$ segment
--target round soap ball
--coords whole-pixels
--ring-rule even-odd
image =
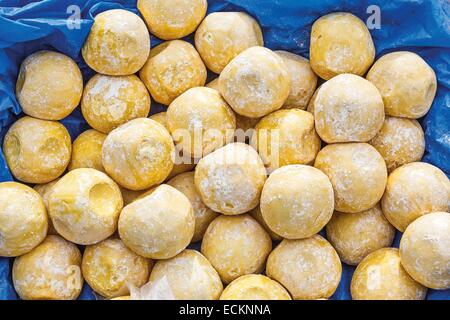
[[[9,168],[15,178],[23,182],[40,184],[49,182],[59,177],[65,170],[70,160],[72,151],[71,138],[66,128],[58,122],[37,119],[26,116],[16,121],[10,128],[6,134],[3,145],[3,151]]]
[[[371,81],[379,90],[384,101],[385,109],[387,115],[416,119],[425,115],[430,108],[436,93],[437,87],[437,80],[434,70],[418,55],[412,52],[402,51],[387,54],[378,59],[367,74],[367,80]]]
[[[186,91],[191,88],[205,85],[207,76],[207,71],[205,66],[198,53],[190,43],[180,40],[173,40],[161,44],[153,48],[147,61],[139,73],[141,79],[145,84],[155,101],[168,106],[173,100]]]
[[[387,221],[382,212],[378,203],[377,205],[370,209],[359,213],[347,213],[335,212],[326,227],[327,238],[339,254],[341,261],[349,265],[357,265],[369,254],[377,250],[391,245],[395,235],[395,228]]]
[[[57,52],[47,51],[39,51],[27,57],[22,63],[16,84],[16,97],[24,113],[33,117],[48,120],[59,120],[66,117],[76,108],[80,101],[83,90],[83,81],[81,72],[76,63],[69,57]]]
[[[400,259],[403,266],[411,277],[423,285],[430,288],[439,290],[450,289],[450,213],[446,212],[434,212],[417,219],[408,226],[401,239],[400,246]]]
[[[218,77],[216,78],[205,85],[206,87],[217,90],[218,92],[219,90],[219,79]]]
[[[262,161],[255,149],[243,143],[231,143],[217,150],[201,159],[198,163],[195,170],[195,184],[204,204],[213,210],[228,215],[234,215],[247,212],[256,207],[259,203],[260,197],[266,178],[266,170]]]
[[[50,235],[38,246],[30,252],[14,260],[12,272],[12,276],[14,287],[21,299],[26,300],[75,300],[80,295],[83,284],[83,279],[80,267],[82,258],[79,250],[75,244],[69,242],[58,236]]]
[[[135,75],[121,76],[110,76],[98,74],[89,80],[85,88],[81,104],[81,108],[83,116],[91,127],[103,133],[108,133],[119,126],[135,118],[147,117],[150,110],[150,96],[145,86],[139,78]]]
[[[260,206],[257,206],[257,207],[250,211],[249,213],[266,231],[269,234],[273,241],[281,241],[283,238],[279,235],[272,231],[265,221],[262,215],[260,208]]]
[[[275,170],[269,177],[266,182],[262,191],[260,207],[263,218],[271,230],[284,238],[293,239],[307,238],[319,232],[328,222],[333,214],[334,204],[333,186],[327,176],[319,170],[313,167],[304,165],[288,165]]]
[[[262,275],[253,274],[251,275],[245,275],[238,278],[231,282],[225,289],[220,297],[220,300],[292,300],[286,289],[282,285],[266,276]]]
[[[366,143],[348,143],[344,144],[332,144],[325,147],[319,152],[316,158],[314,166],[326,174],[329,178],[333,186],[335,201],[335,210],[346,213],[355,213],[364,211],[369,209],[379,202],[385,190],[387,181],[387,172],[386,165],[382,157],[375,148]]]
[[[330,243],[319,235],[315,235],[309,238],[297,240],[291,240],[285,239],[273,250],[268,259],[266,269],[267,276],[281,283],[289,292],[294,300],[311,300],[323,298],[329,298],[336,290],[341,278],[342,269],[341,262],[337,253]]]
[[[48,220],[45,205],[41,197],[36,191],[25,185],[14,182],[2,182],[0,185],[0,256],[9,257],[20,256],[30,251],[43,241],[47,234]]]
[[[350,73],[363,76],[373,63],[375,56],[375,48],[369,31],[364,22],[352,14],[343,12],[335,12],[321,17],[315,21],[311,29],[310,50],[310,58],[311,66],[315,73],[326,81],[339,74],[346,73]]]
[[[194,32],[205,16],[207,9],[207,0],[191,0],[187,1],[183,0],[137,0],[137,7],[144,19],[151,33],[164,40],[170,40],[182,38]]]
[[[139,118],[130,121],[120,126],[108,134],[102,149],[102,162],[106,172],[121,186],[133,190],[144,190],[159,184],[165,180],[173,168],[175,148],[172,138],[169,133],[162,125],[155,121],[147,118]]]
[[[126,246],[141,256],[154,259],[167,259],[173,257],[185,249],[191,241],[194,233],[195,225],[195,219],[192,206],[188,198],[182,193],[176,189],[166,184],[162,184],[151,191],[147,194],[123,208],[119,221],[119,231],[120,237]]]
[[[291,86],[291,78],[287,67],[282,58],[269,49],[257,46],[245,50],[233,59],[223,70],[219,77],[219,86],[220,92],[224,98],[230,105],[234,111],[241,115],[252,118],[261,117],[281,108],[290,94]]]
[[[85,131],[78,136],[73,143],[72,147],[72,151],[71,160],[68,167],[69,170],[72,170],[80,168],[92,168],[104,172],[102,161],[102,147],[107,135],[98,131],[93,129],[90,129]]]
[[[447,176],[438,168],[430,164],[418,162],[414,162],[402,166],[392,172],[389,176],[385,193],[382,200],[382,210],[387,219],[399,230],[403,232],[409,224],[419,217],[428,213],[436,211],[450,211],[450,182]]]
[[[245,50],[251,47],[264,45],[263,36],[261,29],[256,20],[244,12],[214,12],[207,16],[200,25],[195,34],[195,45],[204,62],[209,69],[215,73],[220,74],[225,67],[232,59]]]
[[[146,61],[150,51],[150,37],[146,26],[143,20],[137,15],[129,11],[118,9],[105,11],[95,16],[94,22],[87,39],[84,44],[82,50],[82,55],[88,66],[95,70],[96,72],[107,75],[130,75],[139,71]]]
[[[115,182],[102,172],[89,168],[79,168],[71,171],[61,178],[53,188],[48,200],[49,213],[56,231],[62,236],[68,240],[77,244],[84,245],[94,244],[105,239],[114,233],[117,227],[118,218],[123,205],[123,202],[120,190]]]

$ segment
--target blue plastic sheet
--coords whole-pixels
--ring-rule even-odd
[[[221,11],[246,11],[258,20],[263,29],[266,46],[272,49],[280,49],[290,51],[308,57],[311,24],[319,17],[330,12],[343,11],[351,12],[366,21],[372,13],[366,13],[369,6],[374,5],[379,7],[381,15],[381,28],[370,30],[376,46],[378,56],[392,51],[403,50],[414,51],[424,58],[435,70],[438,80],[438,91],[430,112],[421,120],[426,136],[426,152],[423,160],[438,166],[449,175],[450,167],[450,2],[446,0],[379,0],[361,1],[339,0],[208,0],[209,5],[208,12]],[[80,66],[85,82],[94,74],[81,59],[80,50],[93,22],[95,15],[108,9],[121,8],[136,12],[136,0],[44,0],[37,2],[14,0],[0,0],[0,143],[9,126],[20,114],[20,107],[15,98],[14,89],[19,67],[22,60],[31,53],[44,49],[56,50],[74,58]],[[0,299],[17,299],[11,281],[11,259],[0,258]],[[75,110],[71,115],[62,121],[74,138],[88,127],[79,110]],[[349,286],[354,267],[344,266],[342,280],[332,299],[350,299]],[[81,17],[79,28],[71,29],[67,27],[67,19],[74,13],[67,9],[74,5],[80,8]],[[0,149],[0,181],[13,180]],[[450,299],[450,290],[438,291],[430,290],[426,299]],[[85,286],[79,299],[94,299],[95,297],[89,287]],[[162,106],[152,104],[152,113],[162,110]],[[152,37],[152,46],[160,42],[157,38]],[[401,236],[398,232],[395,242],[397,247]]]

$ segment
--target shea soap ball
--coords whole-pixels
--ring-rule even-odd
[[[69,242],[58,236],[52,235],[46,238],[41,244],[30,252],[20,257],[16,258],[13,265],[12,276],[14,287],[21,299],[26,300],[75,300],[80,295],[83,284],[83,279],[80,268],[81,260],[81,253],[75,244]]]
[[[425,300],[427,289],[412,279],[404,269],[401,264],[398,248],[382,248],[370,254],[359,264],[354,273],[352,278],[350,287],[352,299],[357,300]]]
[[[167,178],[173,167],[175,149],[172,138],[167,130],[160,124],[150,119],[144,118],[139,118],[130,121],[114,130],[108,135],[103,145],[102,154],[102,162],[106,172],[119,184],[123,187],[133,190],[144,190],[161,183]]]
[[[401,239],[400,246],[400,259],[403,266],[411,277],[423,285],[430,288],[441,290],[450,289],[450,213],[446,212],[434,212],[419,218],[410,224],[407,228]]]
[[[117,227],[118,218],[123,205],[123,202],[120,190],[116,183],[105,174],[94,169],[88,168],[80,168],[69,172],[56,183],[48,199],[49,213],[56,231],[62,236],[68,240],[77,244],[84,245],[94,244],[105,239],[114,233]]]
[[[38,245],[46,237],[47,231],[47,215],[45,206],[43,201],[39,194],[34,190],[27,186],[16,182],[2,182],[0,185],[0,256],[7,257],[19,256],[28,252]]]
[[[203,202],[214,211],[229,215],[234,215],[247,212],[256,207],[259,203],[261,192],[266,179],[266,170],[262,161],[255,149],[243,143],[231,143],[217,150],[201,159],[198,163],[195,170],[195,184]]]
[[[147,59],[150,51],[150,37],[144,21],[137,15],[129,11],[118,9],[104,11],[96,16],[94,22],[87,39],[82,49],[82,55],[87,64],[98,73],[109,75],[130,75],[139,71]]]
[[[145,86],[136,75],[122,76],[110,76],[97,74],[89,80],[84,91],[81,108],[84,117],[90,126],[99,131],[104,133],[108,133],[122,124],[136,118],[147,117],[150,110],[150,96]]]
[[[314,166],[326,174],[329,178],[333,186],[335,201],[335,210],[346,213],[355,213],[367,210],[375,205],[382,198],[387,182],[387,170],[384,160],[374,147],[366,143],[349,143],[345,144],[332,144],[325,147],[319,152],[316,158]]]
[[[236,112],[244,116],[254,118],[261,117],[281,108],[290,94],[291,86],[291,78],[287,67],[282,58],[272,51],[266,48],[257,46],[247,49],[234,58],[223,70],[219,78],[219,85],[220,93],[233,109]]]
[[[200,25],[195,34],[195,45],[207,67],[216,74],[220,74],[227,64],[235,57],[243,51],[254,46],[263,46],[264,44],[262,31],[256,20],[244,12],[214,12],[207,16]]]
[[[419,217],[425,214],[436,211],[450,211],[450,182],[447,176],[438,168],[430,164],[418,162],[414,162],[402,166],[392,172],[389,176],[385,193],[382,200],[382,210],[387,219],[399,230],[403,232],[409,224]]]
[[[405,51],[400,51],[387,54],[378,59],[372,67],[367,75],[367,80],[371,81],[379,90],[383,99],[387,115],[416,119],[425,115],[430,108],[436,93],[437,87],[437,82],[435,73],[431,67],[418,55],[414,53]]]
[[[257,207],[250,211],[249,213],[266,231],[271,237],[273,241],[281,241],[283,238],[279,235],[272,231],[265,221],[262,215],[260,208],[260,206],[257,206]]]
[[[257,274],[253,274],[251,275],[245,275],[236,279],[227,286],[221,295],[220,300],[292,300],[286,289],[282,285],[266,276]]]
[[[59,177],[65,170],[70,160],[72,147],[70,135],[65,127],[61,124],[57,122],[37,119],[26,116],[16,121],[10,128],[5,136],[3,147],[3,151],[9,168],[16,179],[28,183],[47,183]]]
[[[294,300],[311,300],[325,298],[329,298],[336,290],[341,278],[342,269],[341,262],[338,255],[332,246],[323,238],[319,234],[312,237],[299,240],[291,240],[285,239],[273,250],[268,259],[266,269],[267,276],[281,283],[289,292]]]
[[[165,105],[169,105],[173,100],[186,91],[191,88],[205,85],[207,76],[206,68],[198,53],[190,43],[180,40],[173,40],[161,44],[153,48],[147,61],[139,73],[141,79],[145,84],[150,92],[154,100]]]
[[[73,170],[79,168],[92,168],[104,172],[102,161],[102,149],[103,143],[107,135],[91,128],[90,130],[85,131],[78,136],[73,143],[72,148],[72,153],[71,160],[69,164],[69,170]]]
[[[328,81],[321,86],[314,101],[314,114],[316,130],[320,137],[327,143],[352,142],[366,142],[373,138],[378,132],[382,126],[385,118],[383,101],[380,94],[377,89],[373,84],[361,77],[351,74],[341,74]]]
[[[326,80],[343,73],[350,73],[363,76],[373,63],[375,56],[375,48],[369,31],[363,21],[349,13],[337,12],[323,16],[314,22],[311,32],[310,47],[310,57],[311,67],[317,75]]]
[[[48,120],[59,120],[66,117],[76,108],[80,101],[83,89],[83,81],[81,73],[76,63],[69,57],[57,52],[47,51],[39,51],[27,57],[22,63],[16,85],[16,96],[24,113],[33,117]]]
[[[192,206],[188,198],[182,193],[176,189],[168,185],[163,184],[151,191],[146,195],[134,201],[123,209],[119,221],[119,233],[121,238],[125,245],[138,254],[144,257],[155,259],[167,259],[173,257],[185,249],[191,241],[194,233],[195,225],[195,219]]]

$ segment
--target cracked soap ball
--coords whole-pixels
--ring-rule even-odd
[[[76,63],[69,57],[57,52],[47,51],[39,51],[27,57],[22,63],[19,73],[16,85],[16,96],[21,106],[24,113],[33,117],[48,120],[59,120],[66,117],[76,108],[80,101],[83,90],[83,81],[81,72]]]
[[[162,184],[149,192],[145,195],[123,208],[122,212],[119,219],[119,231],[120,237],[126,246],[138,254],[145,257],[155,259],[167,259],[173,257],[185,249],[191,241],[194,233],[195,225],[195,219],[192,206],[189,200],[183,193],[168,185]]]
[[[446,212],[434,212],[419,218],[410,224],[407,228],[401,239],[400,246],[400,259],[403,266],[411,277],[423,285],[433,289],[444,290],[450,288],[450,213]]]
[[[217,150],[201,159],[198,163],[195,170],[195,184],[204,204],[213,210],[228,215],[235,215],[247,212],[256,207],[259,203],[261,192],[266,179],[266,170],[262,161],[257,152],[251,146],[241,143],[231,143]]]
[[[49,212],[50,217],[57,232],[66,239],[77,244],[84,245],[94,244],[105,239],[114,233],[117,227],[118,218],[123,205],[123,202],[120,190],[115,182],[102,172],[89,168],[79,168],[71,171],[61,178],[53,188],[48,200]]]
[[[262,272],[267,258],[272,249],[272,242],[270,236],[258,222],[247,214],[233,216],[227,216],[221,215],[211,222],[207,229],[202,242],[201,249],[202,254],[208,259],[219,274],[224,283],[229,283],[235,279],[243,275]]]
[[[375,48],[369,31],[362,20],[350,13],[338,12],[323,16],[314,22],[311,32],[310,47],[310,60],[311,66],[315,73],[326,81],[339,74],[346,73],[350,73],[363,76],[373,63],[375,56]]]
[[[78,136],[73,143],[72,148],[72,154],[68,169],[73,170],[79,168],[92,168],[104,172],[102,161],[102,149],[103,143],[107,135],[98,131],[93,129],[90,129],[85,131]]]
[[[111,177],[120,185],[125,188],[133,190],[144,190],[159,184],[166,179],[173,168],[174,156],[175,150],[172,138],[167,130],[160,124],[153,120],[145,118],[140,118],[129,121],[109,133],[103,145],[102,154],[102,162],[106,172]]]
[[[9,257],[20,256],[30,251],[44,240],[47,234],[48,220],[45,205],[41,197],[36,191],[25,185],[14,182],[2,182],[0,185],[0,256]]]
[[[79,250],[75,244],[69,242],[58,236],[50,235],[38,246],[30,252],[22,256],[15,259],[12,271],[12,276],[14,287],[21,299],[26,300],[75,300],[80,295],[83,284],[83,279],[80,268],[82,256]]]
[[[150,36],[143,20],[137,15],[129,11],[118,9],[105,11],[95,16],[94,22],[87,39],[82,49],[82,55],[87,64],[98,73],[109,75],[130,75],[139,71],[147,59],[150,51]]]
[[[417,218],[428,213],[436,211],[450,211],[450,182],[446,175],[438,168],[428,163],[414,162],[402,166],[391,173],[388,178],[386,190],[381,203],[383,212],[392,225],[402,232],[404,232],[407,226]]]
[[[384,193],[387,181],[387,170],[384,160],[375,148],[366,143],[348,143],[346,144],[332,144],[325,147],[319,152],[316,158],[314,166],[326,174],[329,178],[333,186],[335,201],[335,210],[346,213],[355,213],[364,211],[369,209],[379,202]]]
[[[245,275],[238,278],[231,282],[225,289],[220,297],[220,300],[292,300],[286,289],[282,285],[266,276],[257,274],[252,274],[250,275]]]
[[[264,45],[263,36],[261,29],[256,20],[244,12],[214,12],[207,16],[200,25],[195,34],[195,45],[207,67],[216,74],[220,74],[225,67],[232,59],[245,50],[251,47]]]
[[[425,115],[430,108],[436,93],[437,87],[437,82],[434,70],[418,55],[414,53],[405,51],[400,51],[387,54],[378,59],[367,74],[367,80],[371,81],[379,90],[384,101],[385,109],[387,115],[416,119]]]
[[[222,97],[219,92],[213,89],[202,87],[197,87],[188,90],[182,94],[171,103],[167,110],[167,125],[175,143],[183,153],[196,158],[200,158],[230,142],[233,138],[236,127],[236,121],[234,113]]]
[[[329,242],[319,235],[315,235],[309,238],[297,240],[291,240],[285,239],[273,250],[268,259],[266,269],[267,276],[281,283],[289,292],[294,300],[311,300],[325,298],[329,298],[336,290],[341,278],[342,269],[341,262],[338,255]]]
[[[351,282],[350,288],[352,299],[357,300],[425,300],[427,289],[412,279],[401,265],[398,249],[394,248],[383,248],[373,252],[363,259],[354,272]]]
[[[190,43],[180,40],[173,40],[161,44],[153,48],[147,61],[139,73],[140,78],[145,84],[155,101],[168,106],[173,100],[186,91],[191,88],[205,86],[207,75],[207,71],[205,66],[198,53]]]
[[[377,250],[391,245],[395,235],[395,229],[386,219],[383,214],[379,205],[377,205],[368,210],[357,213],[348,213],[334,212],[333,216],[326,227],[327,238],[339,254],[341,260],[345,263],[351,265],[357,265],[369,254]]]
[[[328,81],[321,86],[314,100],[314,109],[315,127],[321,139],[328,143],[351,142],[366,142],[373,138],[378,132],[382,126],[385,118],[383,101],[380,94],[377,89],[373,84],[361,77],[351,74],[341,74]]]
[[[70,160],[72,147],[71,142],[71,138],[66,128],[61,124],[57,122],[37,119],[26,116],[16,121],[10,128],[5,136],[3,147],[4,154],[9,168],[16,179],[28,183],[36,183],[40,184],[49,182],[59,177],[65,170]]]
[[[145,86],[139,78],[135,75],[123,76],[110,76],[98,74],[89,80],[85,88],[81,105],[82,114],[91,127],[103,133],[108,133],[119,126],[135,118],[147,117],[150,110],[150,96]]]
[[[269,228],[279,235],[284,238],[293,239],[307,238],[319,232],[328,222],[333,214],[334,204],[333,188],[327,176],[319,170],[313,167],[304,165],[288,165],[275,170],[269,177],[266,182],[262,191],[260,207],[262,215]]]
[[[164,40],[170,40],[182,38],[194,32],[205,16],[207,9],[207,0],[137,0],[137,7],[144,19],[151,33]]]
[[[94,291],[107,298],[123,296],[130,293],[129,288],[132,286],[139,288],[147,282],[153,262],[150,260],[138,255],[126,247],[120,239],[108,239],[96,244],[87,246],[84,252],[81,266],[84,279]]]
[[[287,67],[282,58],[272,51],[266,48],[257,46],[247,49],[234,58],[224,69],[219,77],[219,91],[235,112],[243,116],[254,118],[261,117],[281,108],[290,94],[291,86],[291,78]]]

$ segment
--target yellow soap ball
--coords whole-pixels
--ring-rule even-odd
[[[339,254],[341,261],[349,265],[357,265],[369,254],[377,250],[391,245],[395,235],[395,228],[387,221],[382,212],[378,203],[377,205],[368,210],[358,213],[347,213],[335,212],[326,227],[327,238]]]
[[[59,177],[65,170],[70,160],[72,148],[71,142],[71,138],[66,128],[58,122],[37,119],[26,116],[16,121],[10,128],[6,134],[3,145],[3,151],[9,168],[16,179],[28,183],[36,183],[40,184],[49,182]]]
[[[71,171],[61,178],[55,185],[49,196],[48,203],[50,217],[57,232],[66,239],[77,244],[84,245],[94,244],[105,239],[114,233],[117,227],[118,218],[123,205],[123,201],[119,188],[115,182],[102,172],[89,168],[80,168]]]
[[[260,208],[260,206],[257,206],[257,207],[250,211],[249,213],[266,231],[271,237],[273,241],[281,241],[283,238],[279,235],[272,231],[265,221],[262,215]]]
[[[78,136],[73,143],[72,148],[72,153],[71,160],[68,167],[69,170],[73,170],[79,168],[92,168],[104,172],[102,161],[102,149],[103,143],[107,135],[93,129],[85,131]]]
[[[186,91],[191,88],[205,85],[207,76],[207,71],[205,66],[199,55],[195,49],[190,43],[180,40],[173,40],[161,44],[153,48],[147,61],[139,73],[141,79],[145,84],[155,101],[168,106],[173,100]]]
[[[353,275],[350,288],[353,300],[425,300],[427,289],[412,279],[401,265],[398,249],[394,248],[383,248],[373,252],[366,257],[361,262],[356,269]]]
[[[80,295],[83,284],[83,278],[80,268],[82,256],[79,250],[75,244],[71,243],[56,235],[50,235],[38,246],[30,252],[22,256],[15,259],[12,271],[12,276],[14,287],[21,299],[26,300],[75,300]]]
[[[251,147],[243,143],[231,143],[217,150],[201,159],[198,163],[195,170],[195,184],[204,204],[213,210],[228,215],[234,215],[247,212],[256,207],[259,203],[261,192],[266,179],[266,170],[262,161],[257,152]]]
[[[387,181],[387,170],[384,160],[375,148],[366,143],[348,143],[346,144],[332,144],[325,147],[319,152],[316,158],[314,166],[325,173],[329,178],[333,186],[336,210],[345,213],[355,213],[364,211],[369,209],[379,202],[385,190]]]
[[[128,205],[129,204],[137,199],[149,190],[140,190],[136,191],[127,189],[122,187],[120,187],[121,192],[123,200],[124,206]]]
[[[400,259],[401,263],[410,276],[418,282],[425,286],[433,289],[442,290],[450,289],[450,213],[446,212],[434,212],[417,219],[408,226],[401,239],[400,246]]]
[[[109,75],[130,75],[139,71],[146,61],[150,51],[150,37],[146,26],[143,20],[137,15],[129,11],[118,9],[105,11],[95,16],[94,23],[87,38],[82,49],[82,55],[87,64],[98,73]]]
[[[53,188],[60,179],[61,178],[59,178],[45,184],[36,184],[33,188],[34,190],[38,192],[40,196],[41,196],[47,211],[48,221],[48,227],[47,234],[50,235],[58,235],[57,231],[56,230],[53,225],[51,218],[50,219],[48,208],[49,208],[48,204],[48,200],[50,195],[53,190]]]
[[[182,193],[176,189],[168,185],[163,184],[155,188],[145,195],[123,208],[119,220],[119,231],[120,237],[126,246],[138,254],[145,257],[155,259],[167,259],[173,257],[185,249],[191,241],[195,227],[195,219],[192,206],[188,198]]]
[[[151,33],[164,40],[170,40],[182,38],[194,32],[205,16],[207,9],[207,0],[191,0],[187,1],[183,0],[137,0],[137,7],[144,19]]]
[[[391,224],[403,233],[407,226],[417,218],[428,213],[436,211],[450,211],[450,182],[447,176],[438,168],[428,163],[414,162],[402,166],[393,171],[389,176],[385,193],[382,200],[382,209],[384,214]]]
[[[47,51],[39,51],[25,58],[21,65],[16,85],[16,97],[24,113],[33,117],[48,120],[59,120],[66,117],[76,108],[80,101],[83,90],[83,81],[81,72],[76,63],[69,57],[57,52]]]
[[[287,165],[276,170],[270,175],[265,184],[262,193],[260,206],[262,215],[269,228],[284,238],[293,239],[307,238],[319,232],[328,222],[333,214],[334,204],[333,188],[327,176],[319,170],[313,167],[304,165]]]
[[[218,77],[216,78],[205,85],[206,87],[217,90],[218,92],[219,90],[219,79]]]
[[[161,125],[155,121],[145,118],[139,118],[130,121],[111,131],[104,142],[102,152],[102,162],[106,172],[121,186],[133,190],[144,190],[159,184],[165,180],[171,171],[173,167],[175,149],[172,138],[167,130]]]
[[[320,86],[318,86],[308,103],[306,110],[314,115],[314,106],[315,100],[319,91],[320,87],[321,89],[321,84]]]
[[[224,69],[219,77],[219,91],[235,112],[241,115],[252,118],[261,117],[281,108],[290,94],[291,86],[291,78],[287,67],[282,58],[269,49],[257,46],[245,50],[233,59]]]
[[[263,271],[265,264],[267,258],[272,249],[272,242],[270,236],[259,223],[247,214],[235,216],[226,216],[222,215],[213,220],[206,231],[202,242],[201,249],[202,254],[208,259],[219,274],[224,283],[229,283],[239,277],[248,274],[259,273]]]
[[[291,300],[290,295],[282,285],[266,276],[262,275],[253,274],[251,275],[245,275],[238,278],[231,282],[225,289],[220,297],[220,300]]]
[[[204,62],[209,69],[215,73],[220,74],[227,64],[240,53],[251,47],[264,45],[263,36],[261,29],[256,20],[244,12],[215,12],[208,15],[200,25],[195,34],[195,45]]]
[[[140,287],[147,282],[153,262],[136,254],[125,246],[120,239],[111,238],[93,245],[87,246],[84,252],[81,266],[84,279],[94,291],[107,298],[123,296],[130,293],[130,287]]]
[[[341,262],[337,253],[330,243],[319,235],[314,235],[313,237],[297,240],[291,240],[285,239],[275,248],[269,256],[267,263],[266,272],[267,276],[281,283],[289,292],[294,300],[311,300],[323,298],[329,298],[336,290],[341,278],[342,269]]]
[[[422,117],[427,113],[431,106],[437,90],[437,80],[434,70],[418,55],[412,52],[401,51],[387,54],[378,59],[367,74],[367,80],[371,81],[379,90],[383,99],[387,115],[416,119]]]
[[[369,31],[364,22],[352,14],[343,12],[335,12],[321,17],[315,21],[311,29],[310,50],[310,58],[311,66],[317,75],[326,80],[343,73],[350,73],[363,76],[373,63],[375,56],[375,47]]]

